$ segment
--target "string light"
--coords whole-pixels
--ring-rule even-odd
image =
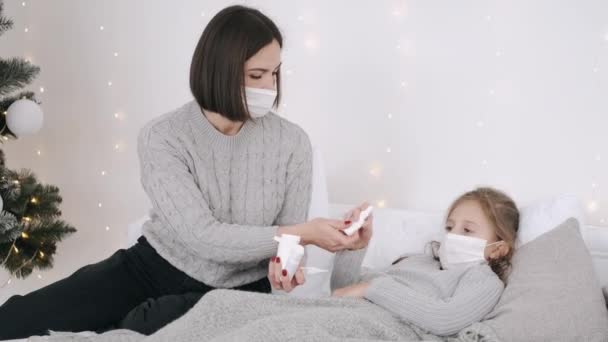
[[[105,176],[106,175],[106,171],[101,171],[101,176]]]
[[[19,180],[14,180],[13,183],[17,185],[20,184]]]
[[[107,226],[105,227],[106,231],[109,231],[111,229],[109,228],[111,227]]]
[[[390,113],[388,113],[387,117],[389,120],[393,118],[393,115]]]
[[[37,275],[38,279],[42,279],[42,275],[39,274]]]
[[[39,253],[41,258],[44,258],[45,254],[41,251]]]
[[[311,37],[305,40],[305,45],[308,49],[313,50],[317,49],[318,47],[318,40],[313,37]]]
[[[19,253],[19,250],[15,245],[14,248],[15,253]]]
[[[24,217],[23,220],[27,222],[31,222],[32,219],[29,217]]]
[[[29,28],[26,27],[24,30],[25,33],[29,32]]]
[[[587,207],[588,211],[592,213],[593,212],[597,211],[597,210],[599,206],[597,202],[598,201],[592,200],[588,203]]]
[[[108,83],[108,86],[112,86],[113,82],[112,84],[112,81],[108,81],[107,85]]]
[[[38,201],[37,198],[33,197],[31,200],[31,203],[35,204],[39,202]]]
[[[407,82],[403,81],[401,83],[401,87],[406,87],[407,86]]]
[[[118,52],[114,52],[114,57],[118,57]]]
[[[100,26],[99,28],[102,32],[104,30],[104,26]]]
[[[387,153],[391,153],[391,151],[392,151],[390,147],[387,147],[386,151]]]
[[[379,200],[377,203],[377,207],[380,208],[384,208],[386,205],[386,201],[384,200]]]
[[[371,169],[370,170],[369,174],[375,177],[379,177],[381,173],[381,169],[378,167],[374,167]]]
[[[26,1],[22,2],[22,6],[25,7],[26,7],[26,2],[24,2]]]
[[[40,92],[43,93],[44,93],[45,89],[44,87],[40,87]]]
[[[22,238],[24,239],[28,239],[29,237],[29,236],[26,232],[22,232],[21,235]]]
[[[98,203],[98,207],[101,208],[102,207],[102,203],[100,203],[102,202]]]
[[[120,144],[115,144],[114,148],[117,152],[120,148]]]
[[[37,150],[36,152],[39,157],[41,154],[41,150]]]
[[[203,10],[201,13],[201,17],[204,17],[205,16],[205,12]]]

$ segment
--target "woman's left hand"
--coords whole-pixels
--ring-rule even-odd
[[[360,283],[335,290],[331,296],[338,297],[347,297],[364,298],[365,293],[368,287],[369,287],[369,283],[362,282],[364,283]]]

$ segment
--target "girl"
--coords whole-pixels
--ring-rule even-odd
[[[448,210],[446,222],[446,234],[443,243],[431,242],[431,255],[427,254],[398,259],[387,271],[367,274],[364,281],[335,290],[333,295],[337,297],[351,297],[364,298],[396,315],[401,318],[437,335],[451,335],[476,321],[480,321],[495,305],[503,290],[513,251],[514,243],[519,225],[519,212],[514,202],[502,192],[489,188],[478,188],[459,197]]]
[[[24,296],[12,296],[0,309],[0,340],[22,338],[52,330],[75,331],[123,328],[149,334],[182,315],[206,293],[216,287],[268,293],[271,289],[266,276],[266,262],[275,252],[278,244],[272,239],[284,233],[301,235],[303,244],[313,244],[332,251],[356,248],[359,236],[347,237],[340,232],[346,225],[340,220],[316,219],[305,223],[311,195],[311,146],[308,136],[301,128],[270,111],[280,101],[280,55],[283,39],[276,25],[259,11],[241,6],[232,6],[221,11],[211,20],[201,36],[193,56],[190,73],[190,86],[194,100],[152,121],[142,129],[138,141],[142,184],[153,205],[151,219],[143,225],[143,235],[134,247],[118,251],[106,260],[82,268],[69,277]]]

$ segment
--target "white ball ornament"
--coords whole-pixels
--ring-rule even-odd
[[[43,122],[43,113],[39,105],[35,102],[28,99],[21,99],[12,103],[7,110],[6,121],[8,128],[18,137],[25,135],[37,133],[41,129]]]

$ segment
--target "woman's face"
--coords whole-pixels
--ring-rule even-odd
[[[245,86],[247,87],[267,89],[276,90],[276,76],[281,64],[281,49],[277,41],[273,40],[271,43],[265,46],[245,62]]]

